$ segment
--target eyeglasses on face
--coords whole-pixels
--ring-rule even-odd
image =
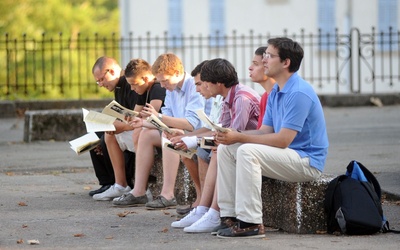
[[[106,74],[111,70],[107,69],[101,78],[96,81],[97,86],[98,85],[103,82],[106,75]]]
[[[276,55],[269,53],[264,52],[263,54],[263,58],[267,59],[276,58],[274,57],[279,57],[279,55]]]

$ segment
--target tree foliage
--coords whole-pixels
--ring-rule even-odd
[[[0,72],[0,99],[43,99],[66,98],[93,98],[93,88],[97,93],[97,97],[106,96],[110,94],[100,90],[95,85],[91,74],[90,67],[97,57],[103,55],[96,52],[86,50],[81,52],[76,49],[77,41],[85,41],[88,37],[104,39],[114,33],[114,37],[119,37],[119,17],[118,0],[70,0],[66,1],[54,0],[0,0],[0,68],[7,69]],[[110,53],[105,50],[111,45],[105,43],[98,45],[104,47],[103,54]],[[78,81],[79,87],[71,86]],[[85,88],[79,83],[86,83]]]
[[[119,34],[119,18],[118,1],[112,0],[71,0],[67,1],[53,0],[0,0],[0,30],[1,34],[8,33],[11,38],[20,37],[25,33],[28,37],[39,38],[44,32],[48,35],[57,34],[61,32],[72,37],[79,33],[88,35],[95,33],[102,35],[114,33]]]

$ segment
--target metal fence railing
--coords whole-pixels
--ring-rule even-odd
[[[136,37],[131,34],[127,37],[117,37],[113,33],[108,37],[101,37],[95,34],[89,38],[79,34],[74,37],[67,37],[61,33],[55,37],[49,37],[44,33],[40,39],[33,39],[26,36],[11,38],[6,34],[0,38],[0,76],[0,99],[26,99],[47,98],[84,99],[99,95],[99,90],[91,74],[92,65],[99,56],[105,55],[113,57],[120,61],[123,68],[131,58],[142,58],[152,63],[160,53],[175,52],[182,60],[188,73],[203,60],[218,57],[226,58],[234,64],[238,72],[240,81],[262,91],[257,84],[251,83],[248,76],[248,69],[254,52],[257,47],[266,45],[268,38],[274,36],[270,34],[258,35],[251,31],[247,34],[241,36],[235,32],[229,35],[212,36],[191,36],[171,37],[166,33],[161,36],[153,36],[149,33],[144,37]],[[285,30],[281,36],[287,36],[297,41],[304,47],[305,55],[299,73],[312,84],[319,94],[376,93],[400,93],[400,32],[390,29],[385,32],[377,32],[373,27],[369,33],[362,33],[355,28],[348,33],[339,33],[337,29],[335,34],[307,33],[303,30],[296,34],[288,34]]]

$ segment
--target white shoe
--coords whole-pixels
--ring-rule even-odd
[[[186,227],[185,227],[183,231],[189,233],[208,233],[212,232],[214,228],[220,225],[220,220],[219,216],[217,220],[213,219],[209,212],[207,212],[198,220],[190,226]]]
[[[106,201],[111,200],[114,198],[119,197],[126,193],[131,191],[131,189],[128,185],[125,189],[120,190],[114,185],[111,186],[111,187],[102,193],[93,195],[93,199],[100,201]]]
[[[171,225],[171,227],[178,228],[182,228],[187,227],[191,225],[195,222],[200,219],[202,215],[200,215],[196,214],[196,208],[194,208],[190,213],[180,220],[178,221],[173,222]]]

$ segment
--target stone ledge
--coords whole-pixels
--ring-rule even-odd
[[[25,112],[24,142],[29,142],[37,140],[44,140],[67,141],[74,139],[87,133],[85,125],[83,121],[82,110],[78,109],[67,110],[61,109],[63,110],[45,110],[29,111]]]
[[[329,182],[337,176],[323,174],[319,179],[310,182],[296,183],[291,183],[267,178],[263,179],[262,188],[263,212],[263,220],[265,225],[270,227],[277,228],[289,233],[304,234],[316,233],[320,231],[326,231],[326,217],[324,209],[324,201],[325,191]]]

